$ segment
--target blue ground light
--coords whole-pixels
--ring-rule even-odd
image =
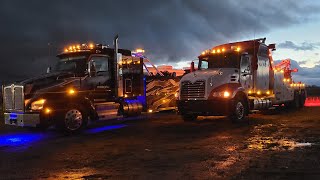
[[[16,134],[10,134],[0,135],[0,147],[6,146],[10,146],[12,147],[17,146],[21,146],[33,143],[39,141],[45,137],[45,135],[44,134],[36,133],[18,133]]]
[[[50,137],[58,137],[53,134],[49,132],[40,133],[34,132],[18,132],[20,133],[15,133],[1,134],[0,137],[0,150],[3,150],[13,152],[18,151],[22,151],[30,147],[34,144],[41,141],[46,140]],[[128,125],[120,124],[115,124],[117,125],[111,125],[101,126],[94,128],[88,129],[83,133],[91,134],[95,134],[122,128],[126,127]]]

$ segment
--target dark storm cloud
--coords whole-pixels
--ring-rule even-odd
[[[278,46],[280,48],[288,49],[299,50],[305,51],[308,50],[314,50],[318,48],[319,45],[320,47],[320,43],[311,43],[305,42],[299,45],[294,43],[291,41],[286,41],[282,43],[279,43]]]
[[[274,28],[286,28],[291,25],[301,23],[313,19],[320,8],[314,5],[306,5],[297,1],[274,0],[254,2],[250,0],[245,1],[219,0],[165,0],[159,1],[143,0],[137,1],[105,0],[79,1],[71,0],[67,1],[59,0],[51,1],[31,0],[27,1],[4,0],[0,1],[0,42],[1,56],[0,79],[8,80],[17,79],[36,74],[45,71],[45,67],[52,63],[52,57],[68,44],[92,41],[102,43],[111,44],[114,34],[120,34],[120,47],[131,49],[139,47],[145,48],[148,56],[156,63],[167,63],[193,59],[202,51],[218,43],[251,37],[264,34]]]

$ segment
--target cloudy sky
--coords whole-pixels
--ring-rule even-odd
[[[186,62],[194,59],[204,50],[221,43],[244,40],[262,37],[267,37],[267,43],[277,43],[277,50],[274,54],[275,59],[291,58],[297,61],[295,65],[303,67],[304,75],[295,76],[300,80],[304,80],[311,83],[320,85],[317,75],[320,71],[320,57],[319,53],[320,39],[319,33],[320,21],[320,3],[309,0],[300,1],[296,0],[258,0],[254,2],[250,0],[163,0],[159,1],[143,0],[132,1],[128,0],[93,0],[89,1],[73,0],[66,1],[60,0],[51,1],[35,0],[0,0],[0,49],[1,55],[0,80],[15,80],[45,72],[46,67],[54,63],[54,55],[62,51],[65,46],[75,43],[91,42],[111,44],[115,34],[120,34],[120,44],[122,48],[134,49],[140,47],[145,49],[148,57],[157,64],[171,64],[177,66],[185,66]]]

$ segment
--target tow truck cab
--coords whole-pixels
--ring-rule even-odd
[[[291,76],[291,71],[289,68],[279,69],[274,68],[271,52],[275,49],[275,44],[265,45],[265,38],[225,44],[217,46],[203,52],[199,57],[198,70],[185,75],[180,82],[180,90],[178,104],[178,109],[184,120],[188,121],[195,120],[197,116],[208,115],[228,115],[232,120],[239,121],[243,120],[250,110],[256,110],[267,109],[273,106],[285,103],[290,104],[295,100],[295,94],[299,94],[300,104],[304,104],[305,96],[304,84],[300,83],[296,88],[289,84],[293,83]]]
[[[17,126],[40,127],[45,128],[49,126],[54,125],[66,131],[73,132],[79,131],[85,127],[89,121],[114,119],[119,117],[136,116],[140,115],[144,111],[155,111],[159,108],[170,108],[175,106],[167,96],[173,97],[178,88],[174,91],[174,88],[165,95],[159,94],[156,99],[146,100],[147,89],[157,90],[164,87],[154,85],[159,84],[158,76],[150,76],[145,73],[147,67],[144,62],[149,61],[143,56],[125,49],[118,49],[117,42],[119,38],[115,37],[115,48],[111,48],[98,44],[87,44],[71,46],[65,49],[63,53],[57,55],[58,61],[53,71],[41,76],[10,84],[3,87],[3,102],[5,124]],[[153,103],[157,101],[162,102],[162,99],[166,99],[166,103],[158,103],[157,106],[147,103]],[[167,86],[174,86],[174,83]]]

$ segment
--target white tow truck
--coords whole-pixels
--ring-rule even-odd
[[[191,66],[191,72],[183,77],[180,82],[180,89],[177,103],[179,112],[185,121],[189,121],[196,120],[197,116],[205,116],[224,115],[229,116],[232,121],[243,121],[250,112],[254,110],[267,110],[274,106],[287,106],[293,108],[299,108],[303,107],[306,97],[305,83],[295,83],[292,78],[291,73],[297,71],[297,69],[290,69],[290,60],[284,60],[275,66],[271,52],[275,50],[275,44],[265,45],[265,38],[251,40],[231,43],[216,46],[203,52],[199,57],[198,69],[195,72],[194,63]]]

